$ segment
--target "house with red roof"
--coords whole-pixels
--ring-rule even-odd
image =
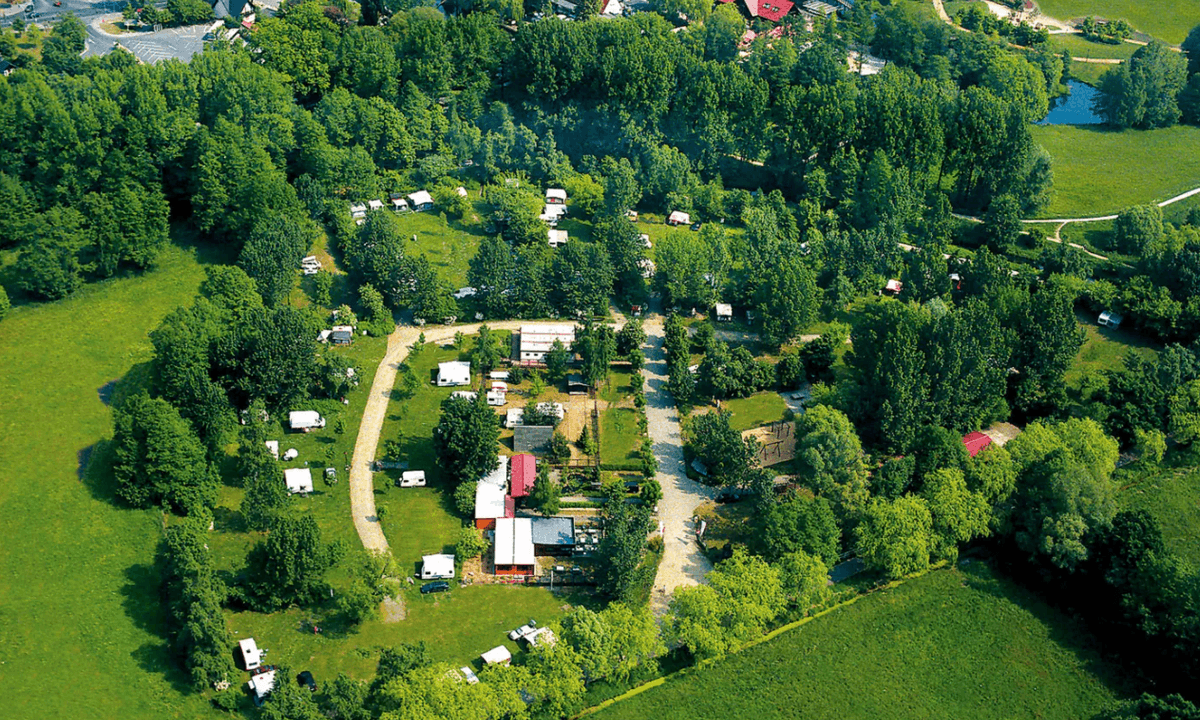
[[[762,18],[771,22],[778,22],[792,10],[796,3],[790,0],[741,0],[741,4],[749,18]],[[736,2],[734,0],[718,0],[724,3]]]
[[[512,498],[523,498],[528,496],[532,489],[536,480],[536,458],[531,454],[526,453],[513,456],[510,460],[510,494]]]
[[[962,440],[968,452],[970,457],[974,458],[977,454],[987,447],[992,444],[992,439],[988,436],[981,432],[976,431],[964,436]]]

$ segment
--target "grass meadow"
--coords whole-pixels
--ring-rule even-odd
[[[638,426],[637,410],[630,408],[622,408],[614,407],[606,410],[600,414],[600,440],[599,447],[602,467],[626,467],[639,463],[638,454],[643,437]]]
[[[731,413],[730,424],[736,431],[742,431],[758,427],[782,420],[787,407],[783,399],[777,392],[769,391],[754,394],[746,398],[739,398],[722,401],[722,409]]]
[[[0,715],[6,718],[195,718],[205,712],[198,696],[181,694],[183,679],[168,662],[152,564],[163,521],[159,512],[121,509],[112,500],[112,484],[101,470],[83,474],[81,464],[111,433],[111,415],[106,400],[144,387],[152,348],[147,335],[169,311],[192,301],[204,273],[195,249],[168,246],[153,272],[88,285],[63,302],[17,307],[0,325],[0,389],[4,410],[0,415],[0,527],[4,527],[5,547],[0,556],[0,670],[5,686]]]
[[[1059,126],[1031,126],[1034,141],[1045,148],[1053,158],[1054,192],[1050,204],[1039,216],[1047,218],[1097,216],[1117,213],[1127,206],[1162,201],[1200,185],[1200,128],[1187,126],[1145,131],[1136,130],[1116,131],[1090,126]]]
[[[1131,23],[1136,30],[1177,45],[1183,41],[1191,29],[1200,23],[1200,0],[1156,0],[1152,2],[1144,2],[1137,0],[1039,0],[1039,7],[1045,15],[1061,20],[1094,16],[1109,19],[1124,19]]]
[[[1102,59],[1111,59],[1128,60],[1141,46],[1130,43],[1111,44],[1089,40],[1081,35],[1069,34],[1055,34],[1050,36],[1048,44],[1057,54],[1067,50],[1072,57]],[[1073,67],[1083,63],[1073,63]]]
[[[601,720],[720,718],[841,718],[849,720],[1040,718],[1044,720],[1089,718],[1126,691],[1119,674],[1101,660],[1089,636],[1081,628],[1022,589],[994,575],[984,564],[975,562],[955,570],[941,570],[869,596],[722,661],[674,676],[662,685],[616,703],[591,716]]]
[[[1124,489],[1118,498],[1122,509],[1143,509],[1155,517],[1160,524],[1166,544],[1195,571],[1200,569],[1200,536],[1195,532],[1200,523],[1200,468],[1196,467],[1197,458],[1194,451],[1190,456],[1183,456],[1188,466],[1164,468]]]
[[[1150,360],[1158,354],[1155,345],[1136,334],[1125,330],[1099,327],[1096,323],[1096,318],[1090,315],[1086,316],[1077,313],[1077,320],[1086,333],[1085,341],[1065,375],[1065,380],[1068,386],[1077,388],[1085,377],[1107,370],[1117,370],[1124,367],[1123,361],[1126,355],[1132,351]]]

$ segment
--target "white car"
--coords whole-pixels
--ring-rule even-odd
[[[510,640],[517,641],[537,631],[536,624],[531,623],[509,632],[508,636]]]
[[[426,487],[426,479],[424,471],[406,471],[402,473],[399,483],[399,487],[403,488],[412,487]]]

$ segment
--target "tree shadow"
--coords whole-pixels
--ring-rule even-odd
[[[116,496],[117,484],[112,469],[114,458],[114,449],[110,440],[102,440],[77,452],[79,463],[77,470],[78,477],[88,488],[93,498],[112,504],[122,505]]]
[[[126,582],[121,589],[122,605],[126,614],[138,628],[159,638],[162,642],[144,644],[131,654],[142,670],[163,677],[177,693],[186,695],[192,693],[193,687],[187,674],[183,671],[171,649],[170,630],[158,590],[161,582],[161,572],[154,564],[134,564],[124,571]]]
[[[100,401],[106,406],[111,406],[114,393],[119,381],[117,378],[106,383],[97,390]]]

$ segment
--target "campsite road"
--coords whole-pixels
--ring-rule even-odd
[[[644,327],[647,334],[646,363],[643,372],[647,380],[646,407],[648,431],[658,463],[657,481],[662,485],[663,496],[658,505],[659,519],[663,526],[664,554],[658,569],[650,605],[659,619],[665,614],[671,595],[677,587],[698,585],[713,567],[696,540],[693,518],[695,508],[714,495],[713,491],[688,478],[684,468],[683,442],[679,413],[667,389],[667,368],[662,317],[657,315],[646,320]]]
[[[388,348],[376,372],[364,411],[355,446],[349,474],[351,509],[356,529],[365,548],[374,551],[387,551],[388,543],[380,526],[376,512],[373,475],[370,466],[375,458],[379,440],[398,369],[408,356],[411,347],[424,331],[427,343],[440,343],[452,339],[458,331],[468,335],[478,332],[481,322],[468,325],[413,327],[399,327],[388,337]],[[515,330],[523,323],[519,321],[486,323],[494,330]]]

